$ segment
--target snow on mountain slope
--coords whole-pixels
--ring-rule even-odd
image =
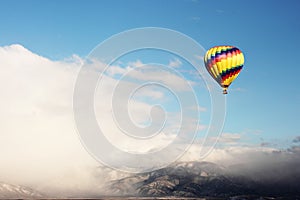
[[[36,191],[30,188],[21,186],[4,183],[0,183],[0,199],[4,199],[19,198],[42,198],[43,196],[43,195]]]

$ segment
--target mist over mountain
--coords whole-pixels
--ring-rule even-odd
[[[300,176],[300,174],[291,172],[289,176],[279,177],[274,176],[268,177],[268,175],[263,176],[258,172],[247,170],[247,166],[242,165],[238,165],[227,167],[226,168],[209,162],[179,162],[168,167],[151,172],[133,175],[119,180],[113,181],[107,186],[106,190],[108,194],[118,196],[132,196],[155,197],[208,197],[231,198],[241,196],[247,196],[247,198],[254,197],[259,197],[296,198],[300,193],[300,187],[298,183]],[[251,176],[248,175],[252,172]]]
[[[236,200],[245,199],[300,199],[300,185],[298,184],[300,177],[300,173],[293,171],[282,171],[282,166],[277,166],[265,171],[255,171],[246,165],[234,165],[226,167],[209,162],[178,162],[166,167],[155,171],[136,174],[132,174],[121,172],[117,172],[111,169],[104,167],[99,167],[97,170],[106,172],[108,177],[110,177],[114,180],[109,181],[98,176],[98,186],[102,185],[102,187],[98,187],[93,188],[89,191],[83,191],[71,194],[64,194],[62,193],[58,196],[46,192],[43,194],[31,188],[3,183],[0,183],[0,199],[23,198],[29,199],[46,198],[98,198],[102,199],[109,198],[181,198],[226,199]],[[277,172],[278,176],[273,175]],[[90,192],[97,190],[99,192]],[[282,176],[283,172],[286,175]]]

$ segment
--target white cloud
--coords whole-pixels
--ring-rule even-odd
[[[73,61],[52,61],[32,53],[20,45],[10,45],[12,46],[0,47],[0,58],[1,62],[0,85],[1,96],[0,113],[0,119],[1,123],[0,128],[0,181],[29,185],[34,184],[37,188],[49,190],[56,188],[56,191],[63,190],[68,191],[75,187],[86,187],[82,184],[81,179],[89,179],[87,171],[89,167],[98,165],[83,148],[76,133],[72,115],[72,95],[74,85],[81,61],[78,58]],[[79,173],[78,167],[82,169],[82,173]]]
[[[177,58],[173,60],[170,60],[168,66],[172,67],[176,67],[174,68],[179,67],[182,65],[182,62]]]
[[[83,60],[77,56],[61,61],[53,61],[33,53],[18,44],[4,47],[0,47],[0,58],[1,62],[0,85],[1,96],[0,111],[0,164],[0,181],[31,186],[47,193],[70,195],[82,194],[86,192],[99,194],[100,190],[99,176],[106,176],[97,171],[93,171],[100,165],[84,149],[77,134],[73,117],[72,99],[75,82]],[[95,95],[95,105],[97,117],[104,125],[103,129],[110,133],[106,136],[117,146],[128,151],[146,152],[166,146],[173,140],[180,121],[180,115],[171,115],[162,132],[149,140],[139,141],[126,137],[116,126],[111,116],[112,109],[110,105],[113,92],[113,86],[122,82],[126,88],[136,88],[139,84],[122,80],[118,80],[105,75],[101,80],[101,85]],[[137,80],[158,81],[169,86],[174,90],[185,90],[187,86],[186,80],[173,73],[166,71],[148,71],[144,74],[141,68],[144,64],[139,60],[130,65],[140,68],[133,69],[129,67],[123,69],[116,65],[108,69],[108,75],[133,73],[129,75]],[[150,120],[152,104],[132,99],[130,108],[134,122],[139,123]],[[164,92],[151,88],[147,88],[136,95],[160,101],[164,99]],[[87,70],[93,73],[98,73],[107,66],[100,61],[89,61]],[[126,91],[122,91],[119,95],[126,95]],[[100,179],[107,180],[111,178],[107,176]]]
[[[125,68],[118,66],[109,66],[107,69],[108,75],[112,76],[117,75],[121,75],[125,74],[129,69],[130,71],[130,67]]]
[[[176,71],[170,71],[170,69],[162,68],[161,66],[157,66],[143,65],[143,67],[136,68],[132,69],[126,74],[127,78],[129,77],[134,79],[137,80],[145,82],[148,81],[155,82],[163,85],[175,91],[186,91],[190,90],[190,84],[193,84],[193,82],[182,77],[177,74],[176,75]]]
[[[161,91],[150,89],[145,89],[141,91],[136,94],[137,96],[144,97],[148,97],[152,99],[162,99],[164,97],[164,93]]]
[[[166,146],[171,142],[172,142],[177,132],[180,128],[180,115],[169,115],[167,110],[162,110],[165,115],[153,116],[152,110],[154,105],[139,100],[139,97],[149,98],[157,100],[157,104],[161,104],[160,102],[164,101],[164,93],[153,88],[148,88],[146,87],[138,90],[134,93],[131,93],[140,85],[135,83],[113,79],[108,77],[104,77],[96,92],[95,101],[96,114],[99,125],[107,138],[113,145],[127,152],[143,153],[159,149]],[[156,135],[150,135],[143,130],[142,124],[144,124],[152,126],[156,130],[160,130],[160,133]],[[113,107],[112,103],[114,98],[116,100],[118,105],[127,105],[125,112]],[[142,140],[127,136],[125,133],[132,134],[137,137],[148,137],[147,140]],[[123,88],[117,91],[113,89],[117,85]],[[133,122],[135,126],[130,128],[130,122]],[[121,121],[117,122],[116,115]],[[164,121],[165,120],[165,124],[159,123]],[[114,94],[118,94],[117,98]],[[162,104],[162,109],[165,109]],[[160,128],[164,128],[161,131]]]
[[[258,145],[246,146],[237,145],[237,146],[214,147],[206,157],[200,158],[201,153],[203,148],[210,148],[208,147],[202,147],[200,141],[196,141],[188,150],[180,160],[183,161],[206,161],[216,163],[222,166],[226,166],[228,167],[237,165],[246,166],[253,171],[257,169],[258,173],[260,169],[267,170],[273,167],[274,163],[285,163],[287,166],[291,164],[295,161],[299,163],[300,151],[296,150],[292,151],[288,149],[286,150],[281,150],[276,148],[268,147],[263,147]],[[293,171],[295,169],[290,169]]]
[[[142,63],[141,60],[137,60],[134,62],[129,62],[128,65],[129,66],[133,68],[138,67],[140,67],[144,65],[143,61]]]
[[[218,142],[221,143],[228,143],[226,144],[230,143],[230,144],[238,142],[241,139],[242,135],[238,133],[222,133],[222,134]]]
[[[164,85],[164,86],[168,87],[176,92],[179,91],[186,91],[191,90],[190,86],[196,85],[196,83],[190,80],[185,76],[181,74],[182,72],[177,69],[172,69],[172,67],[175,68],[179,67],[182,64],[180,60],[177,59],[173,61],[170,61],[169,65],[170,67],[152,64],[148,64],[141,62],[143,61],[138,60],[134,62],[129,62],[126,67],[122,67],[117,65],[113,65],[106,68],[106,72],[108,76],[112,77],[115,75],[122,75],[121,81],[138,82],[143,83],[148,82],[152,82]],[[98,64],[96,63],[92,65],[98,66],[104,65],[103,63]]]

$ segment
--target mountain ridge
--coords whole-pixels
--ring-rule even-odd
[[[150,172],[137,174],[114,181],[111,182],[106,189],[108,193],[117,195],[144,197],[168,197],[166,196],[181,197],[200,198],[204,197],[227,198],[231,198],[243,195],[259,197],[267,196],[282,197],[298,197],[300,193],[300,187],[297,183],[297,179],[291,180],[282,180],[272,183],[263,180],[259,181],[259,177],[255,178],[244,176],[241,174],[235,174],[230,172],[230,168],[226,168],[210,162],[178,162],[167,167]],[[290,186],[292,182],[294,185]]]

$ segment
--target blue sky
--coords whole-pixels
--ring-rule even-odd
[[[214,45],[229,44],[239,47],[244,53],[246,60],[244,68],[237,80],[231,86],[232,92],[227,97],[227,114],[224,132],[245,134],[245,142],[258,143],[265,141],[283,146],[289,145],[294,138],[300,134],[299,122],[300,102],[299,76],[300,72],[298,58],[300,54],[300,20],[300,2],[296,0],[284,1],[280,0],[250,1],[241,0],[225,1],[180,0],[126,1],[66,1],[26,1],[2,0],[0,10],[0,46],[15,44],[20,44],[35,53],[54,60],[59,60],[70,57],[74,54],[84,57],[98,44],[112,35],[129,29],[150,26],[167,28],[182,32],[195,40],[207,49]]]

